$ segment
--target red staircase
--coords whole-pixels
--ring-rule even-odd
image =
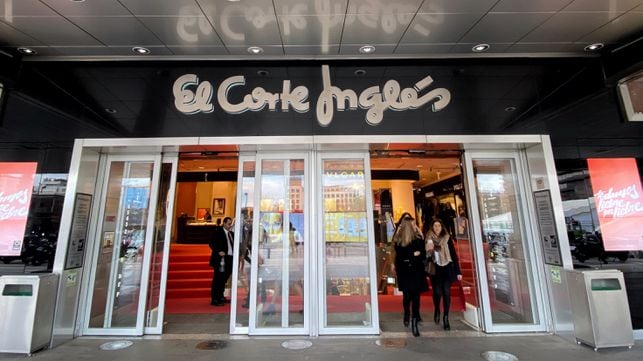
[[[211,252],[207,245],[193,244],[172,244],[170,249],[168,279],[167,284],[166,298],[168,301],[180,299],[203,298],[209,299],[213,270],[209,265],[209,261]]]

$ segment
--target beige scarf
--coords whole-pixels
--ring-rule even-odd
[[[440,237],[430,230],[427,235],[427,244],[430,239],[433,243],[434,247],[434,259],[437,265],[441,266],[445,266],[449,264],[452,260],[448,246],[449,236],[448,234],[442,237]]]

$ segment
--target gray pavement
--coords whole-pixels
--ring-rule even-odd
[[[486,336],[446,335],[442,333],[427,333],[417,339],[403,334],[391,334],[381,337],[371,337],[339,336],[312,338],[290,337],[239,337],[220,335],[177,335],[163,336],[157,339],[132,339],[133,345],[125,350],[105,351],[98,348],[103,343],[124,338],[81,338],[71,341],[51,350],[44,350],[36,353],[31,357],[35,361],[177,361],[250,360],[282,361],[295,360],[325,360],[329,361],[352,360],[384,361],[397,360],[483,360],[481,353],[490,350],[510,352],[522,360],[572,361],[613,360],[643,360],[643,342],[639,341],[631,350],[624,348],[602,349],[595,353],[590,347],[580,346],[552,335]],[[281,343],[292,339],[312,341],[312,347],[302,350],[293,350],[282,348]],[[225,341],[226,347],[215,350],[196,349],[198,343],[215,338]],[[13,360],[24,359],[26,355],[0,354],[0,360]],[[383,343],[389,346],[380,346],[376,343]]]

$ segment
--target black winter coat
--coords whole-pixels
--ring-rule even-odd
[[[425,259],[426,253],[423,239],[418,238],[406,247],[402,247],[396,244],[395,249],[396,253],[395,262],[398,286],[399,290],[403,292],[423,292],[428,290],[428,286],[425,273],[423,260]],[[421,252],[417,257],[412,254],[417,251]]]

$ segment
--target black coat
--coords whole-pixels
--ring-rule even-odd
[[[219,256],[219,252],[224,252],[227,256],[228,248],[228,240],[225,231],[223,227],[217,227],[212,238],[209,243],[209,247],[212,251],[209,263],[210,266],[215,267],[219,265],[221,260],[221,256]],[[234,233],[230,232],[232,237],[234,237]]]
[[[395,263],[398,285],[399,290],[403,292],[423,292],[428,290],[428,284],[427,284],[423,261],[426,255],[424,243],[424,240],[418,238],[406,247],[402,247],[396,244],[395,247],[396,254],[395,259]],[[417,257],[412,254],[417,251],[421,252]]]

